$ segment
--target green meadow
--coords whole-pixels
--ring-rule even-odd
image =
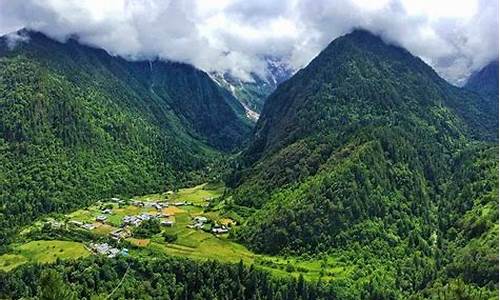
[[[36,240],[38,241],[33,241],[14,247],[14,254],[5,254],[0,256],[0,270],[8,271],[26,262],[45,263],[50,263],[54,262],[58,259],[73,259],[82,258],[90,255],[91,254],[82,243],[70,241],[46,240]]]
[[[191,202],[196,205],[206,204],[208,200],[213,199],[219,197],[223,194],[224,190],[224,185],[221,183],[205,183],[190,188],[186,188],[180,189],[169,196],[169,199],[176,201],[182,201]]]

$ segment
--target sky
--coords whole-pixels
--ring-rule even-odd
[[[363,28],[381,36],[388,42],[405,48],[428,63],[444,78],[457,85],[463,84],[469,75],[491,61],[498,58],[498,15],[499,7],[498,0],[263,0],[21,0],[0,0],[0,34],[8,34],[22,28],[40,31],[53,38],[63,41],[76,34],[82,43],[106,49],[109,53],[131,59],[157,58],[188,63],[208,72],[228,72],[244,80],[251,80],[251,72],[265,77],[267,71],[265,59],[269,57],[278,58],[296,70],[306,65],[335,38],[350,32],[355,28]],[[13,40],[20,40],[15,35],[11,34]]]

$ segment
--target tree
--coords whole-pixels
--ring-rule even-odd
[[[62,276],[58,272],[54,270],[48,269],[43,272],[41,276],[41,281],[40,285],[42,289],[40,298],[44,300],[57,300],[66,299],[68,300],[77,299],[76,295],[72,292],[70,288],[63,280]]]

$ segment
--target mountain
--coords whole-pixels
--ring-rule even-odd
[[[492,99],[496,99],[496,105],[498,105],[499,85],[499,67],[498,60],[491,62],[478,71],[472,74],[463,88],[476,92],[484,97],[488,97]]]
[[[235,171],[226,181],[235,188],[228,206],[248,219],[234,236],[255,251],[274,254],[289,254],[330,255],[336,260],[350,263],[352,268],[343,284],[350,287],[353,299],[364,298],[387,299],[437,295],[446,284],[457,280],[474,290],[494,292],[498,285],[498,146],[498,116],[484,99],[474,93],[450,85],[421,60],[402,48],[385,43],[381,38],[363,30],[356,30],[335,40],[307,66],[281,85],[267,100],[248,147],[243,153]]]
[[[188,65],[161,61],[130,61],[110,55],[103,50],[81,45],[75,38],[63,43],[51,39],[40,33],[23,30],[0,38],[0,183],[0,225],[11,230],[43,214],[67,210],[106,197],[159,191],[213,175],[224,152],[236,150],[250,133],[250,123],[244,116],[244,109],[237,100],[211,80],[207,74]]]
[[[220,73],[214,72],[209,75],[222,87],[231,92],[233,96],[239,100],[242,106],[245,106],[247,117],[256,122],[263,107],[265,100],[277,87],[280,84],[289,78],[293,75],[293,71],[291,67],[281,60],[277,58],[268,57],[265,59],[267,66],[265,76],[260,76],[254,73],[251,74],[251,80],[245,81],[233,76],[229,73]]]

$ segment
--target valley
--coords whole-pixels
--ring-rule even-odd
[[[341,299],[493,299],[498,292],[498,78],[496,62],[471,76],[471,82],[463,87],[451,85],[421,58],[369,31],[356,29],[332,41],[306,66],[294,73],[279,62],[268,64],[269,78],[245,82],[226,73],[210,74],[187,63],[151,58],[128,59],[82,43],[75,36],[61,41],[36,31],[22,30],[15,33],[23,39],[13,48],[9,36],[0,37],[0,298],[15,299],[254,299],[290,300]]]
[[[10,250],[0,256],[0,270],[9,271],[25,263],[53,263],[57,260],[69,260],[82,259],[91,255],[110,256],[109,251],[97,251],[95,245],[105,245],[106,249],[119,249],[112,256],[128,256],[145,259],[166,256],[183,257],[198,260],[212,260],[224,263],[237,263],[241,261],[246,265],[252,265],[280,277],[297,277],[301,274],[305,279],[313,281],[320,279],[327,281],[341,279],[351,273],[354,267],[335,259],[334,256],[324,255],[320,258],[314,257],[286,256],[272,256],[255,253],[228,238],[229,233],[215,234],[212,229],[220,226],[231,229],[237,227],[236,222],[219,209],[213,209],[212,203],[217,202],[223,193],[224,187],[221,183],[211,184],[206,183],[189,188],[180,189],[176,192],[170,191],[165,193],[140,196],[125,200],[116,199],[101,200],[97,204],[65,214],[42,219],[23,229],[14,243],[8,246]],[[137,237],[134,233],[135,225],[125,225],[123,221],[126,216],[144,216],[160,220],[162,230]],[[206,218],[199,228],[194,226],[198,217]],[[173,223],[166,226],[161,224],[165,219]],[[127,232],[127,235],[119,236],[116,231]],[[154,208],[158,204],[164,204],[160,209]],[[175,237],[174,241],[167,241],[168,237]],[[101,216],[106,218],[98,221]]]

